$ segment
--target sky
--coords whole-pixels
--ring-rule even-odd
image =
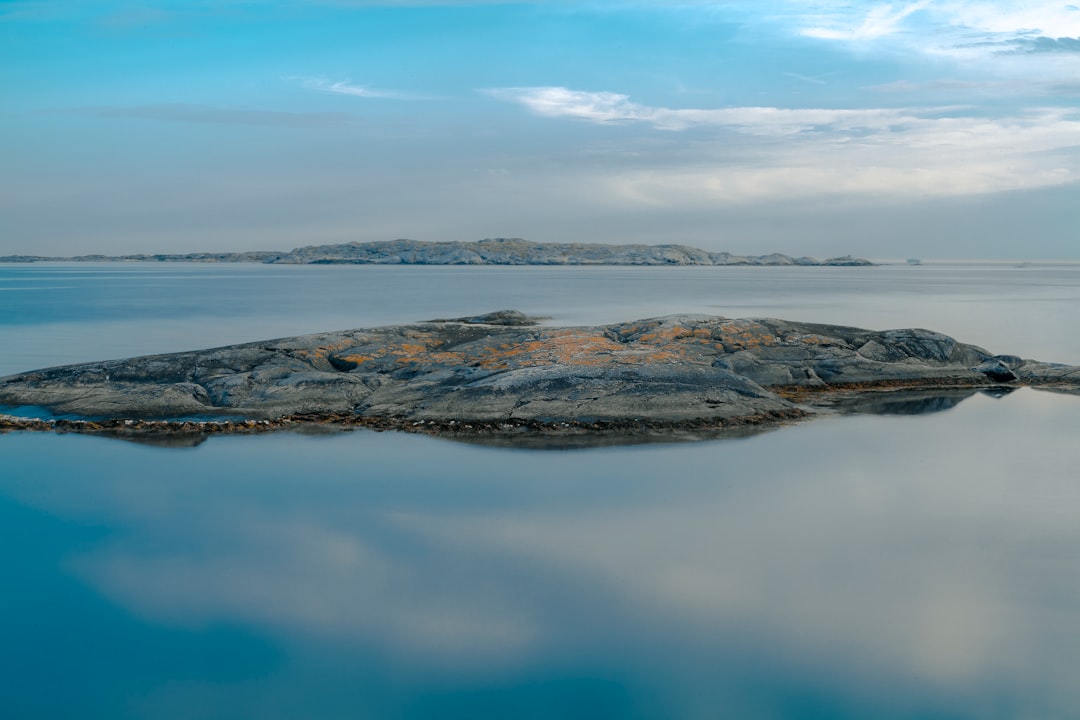
[[[489,237],[519,237],[542,242],[680,243],[717,251],[829,256],[1080,260],[1080,4],[1047,1],[635,0],[512,2],[449,0],[0,0],[0,255],[278,250],[314,244],[385,240],[471,241]]]

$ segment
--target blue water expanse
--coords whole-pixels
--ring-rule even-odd
[[[0,375],[51,365],[207,347],[322,331],[467,315],[507,308],[548,317],[556,324],[604,323],[686,312],[737,317],[771,317],[873,328],[926,327],[996,351],[1080,365],[1080,334],[1076,333],[1075,310],[1080,304],[1080,265],[1001,265],[881,266],[869,268],[726,267],[492,267],[201,265],[193,264],[77,263],[0,266]]]
[[[478,446],[415,435],[364,431],[213,438],[191,447],[157,447],[98,437],[14,433],[0,436],[0,509],[4,579],[0,603],[0,671],[3,718],[1069,718],[1080,712],[1080,482],[1080,397],[1021,389],[1000,398],[978,393],[939,413],[832,417],[742,439],[552,451]],[[516,307],[567,322],[613,321],[671,312],[767,315],[884,327],[924,325],[1003,351],[1080,363],[1074,330],[1080,272],[1072,267],[698,268],[410,268],[72,265],[0,267],[0,358],[4,371],[320,330]]]

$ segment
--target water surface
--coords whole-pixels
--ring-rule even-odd
[[[733,317],[770,317],[882,329],[923,326],[999,352],[1080,365],[1080,336],[1075,331],[1075,309],[1080,303],[1080,265],[985,266],[772,267],[527,267],[307,266],[110,263],[0,265],[0,375],[46,366],[201,348],[308,333],[469,315],[509,308],[546,317],[554,324],[612,323],[676,313],[700,313]]]
[[[886,414],[830,417],[743,439],[561,451],[487,447],[398,433],[355,432],[215,437],[192,447],[153,447],[97,437],[19,433],[0,436],[0,513],[5,581],[0,600],[0,670],[5,718],[868,718],[1069,718],[1080,708],[1080,490],[1074,469],[1080,465],[1080,398],[1024,389],[1007,395],[912,397],[872,409]],[[605,322],[673,312],[767,315],[879,327],[924,325],[1002,350],[1048,359],[1080,360],[1067,326],[1077,305],[1076,270],[1065,268],[869,268],[742,269],[540,268],[301,268],[74,265],[0,269],[0,359],[6,370],[509,307],[551,315],[558,322]]]
[[[979,395],[935,416],[838,417],[742,440],[567,452],[493,450],[404,434],[353,433],[214,438],[194,449],[164,450],[97,438],[26,434],[1,438],[6,469],[0,511],[8,541],[3,639],[8,717],[154,718],[200,717],[981,717],[1068,717],[1080,704],[1080,572],[1080,488],[1074,483],[1080,448],[1057,431],[1080,423],[1076,398],[1022,390],[1002,400]]]

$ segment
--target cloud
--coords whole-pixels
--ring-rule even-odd
[[[1022,52],[1035,53],[1080,53],[1080,38],[1063,37],[1055,38],[1042,36],[1034,38],[1016,41],[1017,48]]]
[[[245,523],[228,522],[205,528],[221,540],[223,550],[212,558],[161,556],[143,552],[108,552],[79,562],[80,570],[97,586],[143,615],[195,626],[220,617],[237,618],[282,632],[374,643],[402,652],[414,653],[429,662],[458,666],[465,662],[497,664],[529,651],[540,635],[529,618],[507,606],[503,598],[478,599],[468,579],[443,570],[437,612],[426,590],[439,571],[416,572],[414,555],[397,553],[366,533],[316,525],[285,513],[285,517],[249,517]],[[372,518],[376,525],[394,527],[394,516]],[[488,568],[470,573],[483,585]],[[335,591],[313,593],[312,586]],[[223,519],[211,513],[210,523]]]
[[[632,102],[627,95],[611,92],[589,92],[560,87],[511,87],[486,89],[481,91],[500,100],[519,103],[541,117],[572,118],[600,124],[643,123],[662,130],[677,131],[703,126],[728,127],[752,134],[767,135],[791,135],[827,126],[851,129],[886,128],[904,119],[905,111],[893,109],[792,109],[772,107],[739,107],[712,109],[677,109],[650,106]]]
[[[812,84],[819,85],[824,85],[828,83],[818,77],[813,77],[798,73],[792,72],[785,72],[783,75]]]
[[[1057,79],[1051,72],[1047,77],[1033,77],[1021,75],[1007,76],[990,80],[962,80],[947,78],[923,81],[903,79],[885,83],[863,86],[861,90],[888,95],[910,95],[926,102],[936,98],[954,100],[960,96],[972,103],[978,103],[989,99],[993,102],[1008,101],[1024,103],[1035,97],[1060,99],[1080,95],[1080,83],[1067,79]],[[1013,56],[1032,53],[1016,51]]]
[[[949,79],[941,79],[927,82],[915,82],[908,80],[901,80],[865,87],[864,89],[882,93],[909,93],[927,91],[938,91],[977,90],[995,91],[1007,89],[1031,91],[1030,83],[1018,84],[1011,84],[995,81],[965,81]]]
[[[1062,185],[1080,180],[1080,120],[1071,109],[1041,108],[992,119],[962,108],[791,109],[772,107],[738,107],[719,109],[673,109],[637,104],[620,93],[576,91],[557,87],[507,88],[486,91],[492,96],[521,104],[542,117],[576,119],[600,125],[637,124],[668,132],[707,127],[742,136],[736,143],[726,137],[693,137],[689,153],[685,141],[674,139],[650,151],[648,141],[641,141],[633,164],[598,172],[589,182],[604,191],[612,206],[633,205],[644,207],[708,207],[717,203],[767,202],[782,199],[833,197],[893,199],[964,196]]]
[[[1054,447],[1061,434],[1039,432],[1067,415],[1061,398],[1023,393],[1009,399],[1025,433],[1017,453],[999,457],[977,451],[991,438],[1005,441],[1017,433],[1002,423],[985,423],[991,399],[973,397],[952,416],[903,421],[872,417],[724,445],[704,443],[626,454],[486,454],[413,437],[298,438],[263,438],[263,452],[275,462],[257,480],[231,477],[225,469],[249,456],[209,443],[177,467],[143,478],[134,452],[99,452],[125,472],[98,472],[93,493],[59,493],[56,472],[36,482],[13,483],[18,501],[64,519],[104,518],[118,531],[78,549],[66,565],[99,594],[136,615],[162,625],[234,624],[281,642],[310,637],[335,639],[335,651],[354,643],[380,658],[490,673],[537,667],[618,641],[622,658],[659,657],[693,668],[703,657],[696,652],[663,656],[664,649],[707,643],[737,667],[778,657],[773,646],[759,656],[761,637],[783,642],[788,654],[843,685],[855,668],[873,668],[904,694],[916,683],[965,698],[1035,687],[1034,697],[1075,708],[1078,690],[1069,671],[1078,619],[1058,598],[1074,596],[1080,582],[1067,560],[1080,541],[1074,512],[1054,512],[1054,496],[1072,497],[1063,473],[1041,478],[1033,494],[1023,472],[1038,458],[1079,459],[1075,447]],[[449,504],[432,454],[453,466],[487,463],[480,479],[464,473]],[[492,496],[490,477],[515,470],[520,480]],[[675,462],[681,470],[680,483],[653,482]],[[364,472],[342,473],[338,468],[363,452]],[[886,459],[884,478],[866,470],[868,459]],[[1063,548],[1044,563],[1031,560],[1043,548]],[[912,532],[911,517],[935,518]]]
[[[954,26],[968,28],[974,31],[988,34],[1021,36],[1034,35],[1080,36],[1080,12],[1075,5],[1070,5],[1054,0],[1037,0],[1020,3],[1005,3],[983,0],[962,0],[942,3],[935,13]]]
[[[790,24],[798,35],[823,40],[867,45],[874,42],[898,44],[910,50],[933,55],[951,55],[966,58],[1013,52],[1018,45],[1037,51],[1074,52],[1071,41],[1080,35],[1080,11],[1076,6],[1050,0],[1038,0],[1022,3],[1003,3],[984,0],[947,0],[898,3],[853,3],[792,0],[776,15],[781,23]]]
[[[1050,187],[1076,182],[1080,177],[1080,155],[1077,151],[1080,121],[1059,110],[1044,110],[1014,117],[993,119],[974,117],[915,118],[881,132],[858,134],[835,132],[806,135],[788,143],[742,148],[748,157],[728,160],[721,155],[697,166],[635,170],[610,178],[609,191],[616,197],[656,206],[676,204],[706,206],[719,202],[735,203],[818,197],[877,198],[889,200],[966,196]]]
[[[378,89],[363,85],[353,84],[350,79],[336,81],[321,77],[290,76],[284,79],[297,83],[303,88],[320,92],[366,98],[381,99],[414,100],[420,100],[431,99],[424,96],[390,90]]]
[[[1053,84],[1047,87],[1047,92],[1056,95],[1062,95],[1074,97],[1080,96],[1080,81],[1073,81],[1069,82],[1062,82]]]
[[[914,13],[924,9],[930,4],[929,0],[922,0],[897,7],[891,4],[877,5],[864,15],[860,16],[841,15],[829,26],[808,27],[802,30],[802,34],[811,37],[834,40],[870,40],[895,33],[899,30],[904,20]]]
[[[64,113],[107,118],[127,118],[156,121],[221,125],[239,125],[295,128],[338,127],[352,124],[355,120],[350,114],[341,112],[294,112],[224,108],[195,104],[151,104],[132,106],[108,106],[69,108],[59,111]]]

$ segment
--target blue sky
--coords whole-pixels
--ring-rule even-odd
[[[830,255],[1080,259],[1080,6],[1068,3],[919,0],[911,2],[636,0],[517,2],[313,0],[204,0],[132,2],[81,0],[0,0],[0,254],[275,249],[322,243],[389,239],[466,240],[510,235],[540,241],[682,243],[731,252]]]

